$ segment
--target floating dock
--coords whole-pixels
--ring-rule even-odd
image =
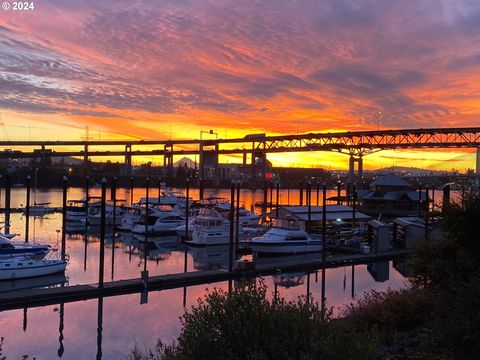
[[[178,288],[246,278],[251,278],[283,273],[303,271],[308,272],[323,269],[364,264],[381,261],[386,261],[411,254],[411,250],[395,250],[381,253],[346,255],[328,257],[324,262],[320,259],[308,259],[301,261],[293,259],[281,263],[257,264],[254,269],[247,271],[235,271],[229,272],[225,270],[199,271],[161,275],[149,277],[147,282],[140,278],[107,282],[102,285],[96,284],[79,285],[14,291],[0,294],[0,311],[7,310],[34,307],[86,300],[103,297],[122,295],[152,291]]]

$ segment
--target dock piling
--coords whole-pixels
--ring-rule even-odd
[[[323,197],[322,202],[322,260],[325,261],[326,256],[325,251],[326,253],[326,218],[327,220],[326,214],[327,210],[326,209],[326,186],[325,182],[322,186],[322,193]]]
[[[100,209],[101,211],[100,216],[101,214],[100,227],[100,235],[99,256],[99,287],[102,288],[104,283],[104,272],[105,240],[106,216],[106,189],[107,181],[105,177],[101,180],[101,205]]]
[[[186,199],[185,218],[185,241],[188,241],[189,237],[189,193],[190,183],[190,179],[187,178],[186,183]]]
[[[236,228],[235,231],[235,253],[237,253],[239,249],[239,235],[240,215],[240,181],[237,181],[236,188],[236,210],[235,214],[236,218],[235,223]]]
[[[130,205],[134,204],[133,203],[134,189],[134,178],[132,175],[130,178]]]
[[[299,191],[299,205],[302,206],[303,206],[303,198],[304,182],[302,181],[300,182]]]
[[[67,176],[63,176],[62,181],[62,190],[63,194],[62,201],[62,229],[61,250],[61,254],[62,260],[65,260],[66,254],[66,215],[67,193],[67,185],[68,180]]]
[[[113,203],[113,213],[112,218],[113,216],[112,227],[112,250],[111,257],[112,255],[111,272],[111,277],[112,281],[114,278],[114,274],[115,254],[115,246],[116,238],[115,240],[116,220],[116,199],[117,183],[117,179],[115,176],[112,178],[111,185],[111,200]]]
[[[10,232],[10,225],[11,205],[11,177],[8,173],[5,178],[5,234],[9,234]]]
[[[25,218],[26,216],[25,223],[25,242],[28,243],[29,241],[29,229],[30,209],[30,202],[31,182],[31,176],[27,174],[26,181],[26,195],[25,214]]]
[[[280,185],[279,181],[277,181],[276,186],[276,208],[275,215],[277,219],[279,216],[279,195]]]
[[[230,207],[230,211],[229,218],[230,224],[229,245],[229,272],[233,272],[233,251],[234,229],[234,223],[235,201],[235,185],[233,181],[232,180],[231,186]]]

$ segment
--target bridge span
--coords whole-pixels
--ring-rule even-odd
[[[350,156],[349,168],[352,179],[357,163],[358,175],[362,177],[364,156],[376,152],[389,149],[450,148],[480,148],[480,127],[470,127],[466,128],[442,128],[366,131],[323,133],[312,133],[268,136],[264,134],[250,134],[242,138],[222,139],[183,139],[161,140],[115,140],[79,141],[0,141],[0,147],[11,148],[0,152],[0,159],[62,157],[82,157],[87,165],[89,157],[116,156],[124,156],[126,172],[130,172],[133,156],[162,156],[165,169],[173,168],[173,157],[177,155],[199,155],[199,176],[203,178],[205,163],[218,164],[218,155],[243,154],[243,164],[248,165],[247,156],[254,172],[257,158],[265,159],[267,153],[318,151],[328,151],[342,153]],[[95,147],[102,147],[102,150],[91,150]],[[106,151],[105,148],[117,148]],[[64,150],[73,147],[77,149]],[[120,151],[117,147],[124,147]]]

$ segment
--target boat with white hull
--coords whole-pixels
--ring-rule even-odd
[[[223,217],[221,213],[212,208],[201,208],[199,214],[195,219],[195,223],[191,238],[186,243],[190,245],[202,246],[228,244],[230,237],[230,223],[227,219]]]
[[[0,261],[0,280],[10,280],[28,278],[49,275],[65,271],[67,264],[66,260],[42,259],[20,258],[12,258],[14,259]]]
[[[139,223],[133,227],[132,232],[136,234],[146,234],[150,235],[171,234],[176,235],[176,228],[181,225],[185,223],[185,218],[171,211],[161,211],[159,212],[155,212],[149,215],[145,219],[145,215],[143,221]]]
[[[263,236],[253,238],[248,242],[254,253],[261,254],[297,254],[313,252],[320,252],[322,249],[322,241],[311,237],[303,228],[299,222],[295,219],[290,218],[284,219],[278,218],[280,219],[274,219],[272,228],[266,232]]]
[[[105,222],[106,226],[120,225],[122,217],[124,213],[124,209],[120,204],[115,207],[115,224],[114,221],[114,206],[108,203],[105,207]],[[88,217],[81,219],[81,222],[84,223],[88,220],[88,225],[93,226],[97,226],[101,225],[101,204],[94,204],[89,206],[88,211]],[[116,201],[119,202],[119,200]]]

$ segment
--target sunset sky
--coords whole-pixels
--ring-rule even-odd
[[[480,0],[272,0],[244,1],[210,0],[128,1],[34,0],[35,9],[27,11],[0,10],[0,113],[9,139],[84,139],[87,125],[91,139],[136,138],[140,139],[199,138],[200,131],[214,129],[222,138],[262,132],[272,134],[371,129],[435,127],[480,126]],[[459,151],[390,151],[371,155],[366,161],[367,169],[391,165],[444,169],[474,167],[474,153]],[[346,167],[347,157],[325,153],[277,155],[268,156],[277,165]]]

